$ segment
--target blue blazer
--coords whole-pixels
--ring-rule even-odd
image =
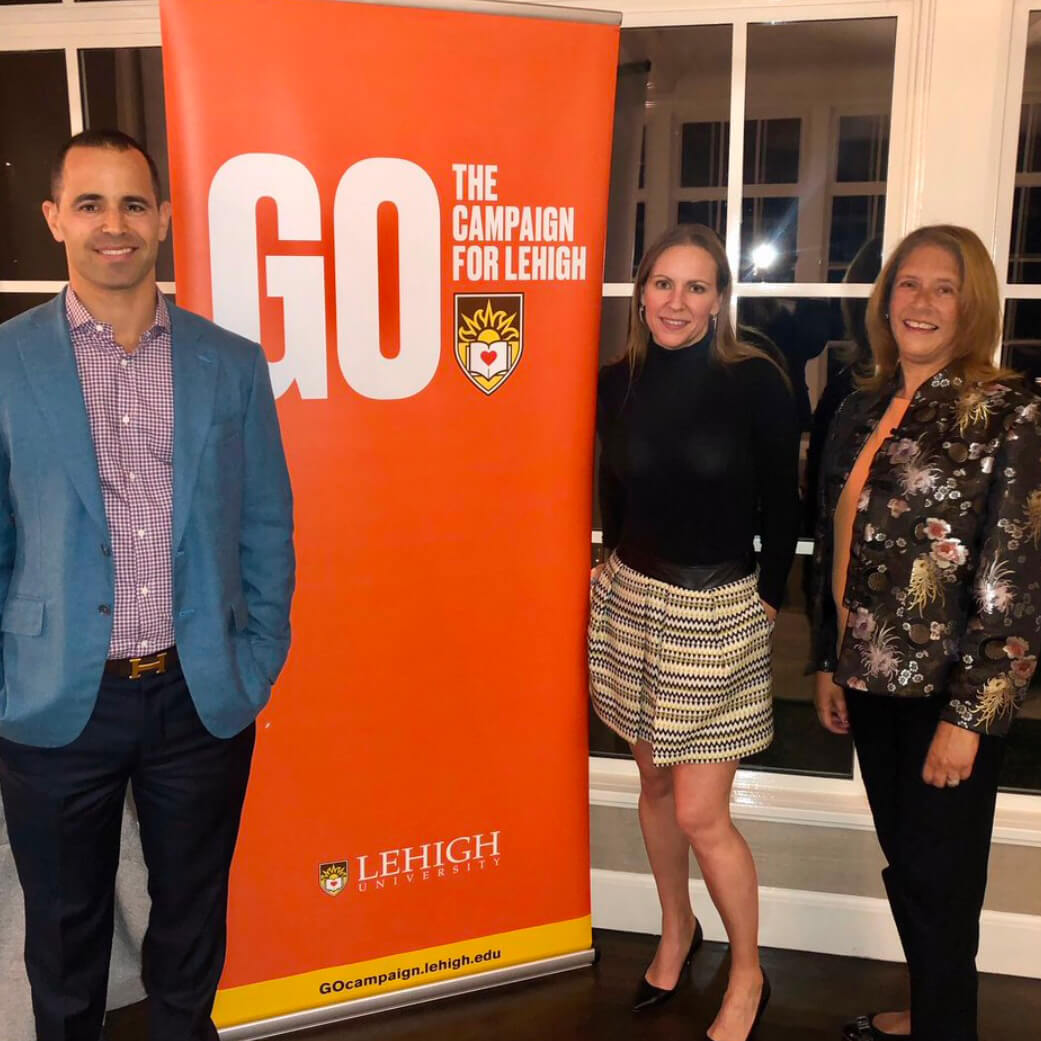
[[[289,608],[294,585],[291,491],[266,360],[259,346],[171,304],[174,423],[172,538],[173,604],[176,644],[187,685],[203,723],[217,737],[230,737],[247,726],[265,704],[290,647]],[[69,743],[81,733],[93,711],[110,640],[114,597],[114,569],[95,453],[68,327],[63,294],[0,327],[0,737],[28,745],[52,747]]]

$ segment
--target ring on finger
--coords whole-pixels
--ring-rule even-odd
[[[960,778],[947,778],[946,783],[946,787],[957,787],[960,783]]]

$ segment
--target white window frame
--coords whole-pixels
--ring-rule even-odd
[[[765,4],[738,0],[726,6],[687,0],[682,11],[639,10],[634,6],[623,15],[622,28],[732,24],[731,110],[729,120],[732,127],[744,125],[747,34],[749,24],[766,21],[813,21],[897,17],[883,249],[886,254],[912,225],[919,208],[921,186],[914,174],[923,162],[923,82],[928,74],[913,57],[913,42],[928,29],[928,13],[922,5],[901,0],[860,0],[846,3],[816,2]],[[856,758],[851,780],[742,769],[736,777],[732,801],[734,817],[806,825],[872,830],[873,824]],[[995,842],[1041,847],[1041,795],[1025,795],[1000,792],[994,828]],[[1013,118],[1006,121],[1002,168],[1014,173],[1029,10],[1041,8],[1041,0],[1016,0],[1017,10],[1010,47],[1011,57],[1019,54],[1018,73],[1014,59],[1009,62],[1008,102]],[[635,808],[640,787],[634,761],[590,756],[590,796],[592,805]],[[734,315],[741,297],[865,298],[871,287],[836,283],[737,283],[732,304]],[[728,188],[727,254],[733,269],[739,264],[744,134],[731,134]],[[1004,196],[1005,218],[994,225],[1005,232],[1003,255],[996,241],[991,246],[1001,275],[1006,273],[1014,177],[1008,177]],[[603,297],[629,297],[631,283],[604,283]],[[1041,287],[1013,286],[1012,296],[1041,299]],[[800,539],[798,553],[811,553],[812,543]]]
[[[1009,262],[1012,256],[1011,239],[1011,223],[1015,217],[1015,192],[1021,188],[1036,188],[1041,187],[1041,171],[1020,173],[1017,169],[1014,179],[1012,202],[1012,211],[1010,215],[1010,231],[1008,247]],[[1035,91],[1028,95],[1024,92],[1019,104],[1020,122],[1024,105],[1029,105],[1035,109],[1035,123],[1041,123],[1041,91]],[[1008,290],[1006,296],[1013,299],[1021,297],[1019,290],[1030,283],[1021,283],[1008,281],[1007,265],[1002,277]],[[1041,262],[1041,254],[1031,258],[1033,262]],[[1027,16],[1028,20],[1031,13],[1028,9]],[[1017,152],[1018,150],[1018,132],[1017,134]]]
[[[158,0],[114,0],[110,2],[77,3],[72,0],[61,0],[61,3],[29,3],[0,7],[0,52],[40,50],[64,51],[71,134],[83,131],[82,92],[78,53],[82,48],[161,47]],[[0,280],[0,293],[56,293],[65,286],[65,280]],[[173,282],[160,282],[159,287],[165,293],[173,294],[175,287]]]
[[[729,202],[729,188],[727,184],[716,187],[681,187],[682,163],[682,129],[685,123],[698,122],[728,123],[730,111],[696,108],[687,102],[671,106],[672,144],[671,153],[667,158],[669,173],[668,217],[667,226],[674,223],[678,205],[682,202]],[[798,178],[797,182],[765,182],[744,185],[741,199],[792,198],[801,201],[806,178],[806,157],[809,144],[809,111],[803,106],[786,106],[782,103],[777,102],[757,110],[745,117],[756,122],[764,122],[777,119],[798,119],[800,124],[799,161]],[[800,212],[798,235],[801,243],[805,225]]]
[[[834,200],[839,197],[857,197],[870,196],[885,199],[887,195],[887,180],[865,181],[838,181],[837,172],[841,119],[847,117],[876,117],[880,115],[876,107],[869,104],[850,105],[830,106],[829,147],[829,163],[826,198],[824,205],[824,222],[820,253],[825,274],[830,270],[830,248]]]
[[[744,127],[747,25],[767,21],[810,21],[896,17],[897,24],[884,247],[887,251],[912,224],[919,212],[922,190],[918,173],[924,159],[924,112],[929,88],[928,61],[915,53],[914,42],[929,31],[934,7],[916,0],[700,0],[672,0],[683,7],[668,11],[655,6],[669,0],[621,0],[624,28],[724,24],[733,26],[729,124]],[[83,129],[78,49],[161,46],[158,0],[126,0],[86,3],[63,2],[0,7],[0,51],[64,50],[72,131]],[[871,829],[871,817],[856,764],[852,780],[748,770],[740,771],[733,795],[735,816],[805,825]],[[995,239],[990,243],[1001,278],[1006,278],[1019,119],[1029,12],[1041,8],[1041,0],[1015,0],[1009,55],[1000,188],[994,212]],[[633,761],[590,757],[590,800],[593,805],[635,807],[639,778]],[[1041,847],[1041,796],[1000,794],[994,837],[996,841]],[[870,286],[823,283],[739,283],[735,288],[734,309],[740,297],[863,298],[870,293]],[[742,176],[728,178],[727,253],[734,267],[739,259]],[[54,293],[64,285],[64,281],[0,281],[0,293]],[[1041,287],[1001,283],[1004,297],[1041,300]],[[729,171],[743,171],[743,133],[731,134]],[[629,297],[632,283],[604,283],[603,297]],[[542,0],[564,6],[592,9],[604,7],[604,0]],[[811,543],[801,540],[797,551],[808,554]],[[174,283],[162,283],[163,292],[174,292]]]

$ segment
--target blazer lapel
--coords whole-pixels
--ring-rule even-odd
[[[18,347],[27,377],[38,406],[53,434],[56,446],[71,481],[89,514],[104,532],[108,531],[94,445],[65,313],[65,293],[61,292],[40,316],[40,334],[19,338]]]
[[[174,396],[174,448],[173,481],[172,548],[176,552],[184,533],[196,481],[201,453],[212,422],[218,370],[216,355],[212,347],[202,343],[198,328],[187,313],[171,305],[172,361]]]

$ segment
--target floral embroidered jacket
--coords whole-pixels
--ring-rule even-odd
[[[1041,402],[1024,385],[969,384],[944,369],[920,387],[891,436],[881,445],[872,463],[856,511],[844,601],[850,613],[845,633],[837,633],[837,612],[832,595],[833,519],[840,494],[864,444],[890,402],[895,385],[882,392],[858,392],[847,398],[833,421],[821,463],[819,516],[815,550],[815,657],[818,671],[833,672],[836,684],[879,694],[921,697],[941,692],[948,700],[942,719],[981,733],[1004,734],[1028,688],[1041,643]]]

